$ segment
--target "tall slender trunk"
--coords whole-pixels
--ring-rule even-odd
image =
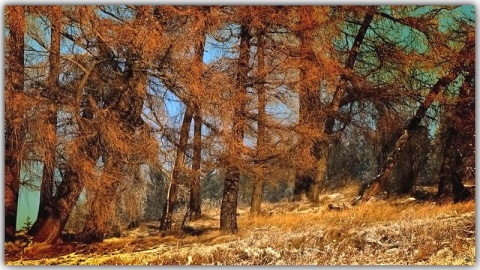
[[[28,233],[33,236],[47,217],[49,213],[53,197],[54,176],[56,153],[56,139],[57,117],[57,107],[55,99],[58,93],[58,79],[60,71],[60,34],[61,28],[62,6],[53,6],[50,17],[51,23],[51,41],[49,57],[50,69],[47,79],[47,86],[49,87],[49,91],[47,91],[47,98],[53,98],[49,101],[48,108],[46,140],[48,143],[47,148],[45,152],[41,186],[40,191],[40,199],[37,219]]]
[[[193,175],[191,178],[190,194],[189,209],[189,215],[191,220],[195,220],[201,217],[201,201],[200,194],[201,156],[201,129],[202,125],[201,120],[201,116],[199,115],[199,111],[197,108],[197,112],[194,117],[194,127],[193,150],[193,156],[192,167]]]
[[[256,144],[258,158],[262,159],[264,155],[266,143],[266,128],[265,124],[266,118],[266,102],[267,104],[265,86],[265,74],[266,76],[265,66],[264,37],[265,31],[262,29],[257,35],[258,43],[257,47],[258,63],[258,78],[259,82],[257,87],[258,95],[258,121],[257,146]],[[262,164],[259,163],[253,184],[253,187],[250,212],[258,214],[261,210],[262,197],[264,182],[264,172]]]
[[[238,97],[238,103],[234,105],[234,115],[232,121],[232,139],[228,146],[230,154],[239,154],[234,150],[240,148],[243,143],[244,125],[243,118],[245,107],[247,81],[248,69],[249,71],[250,48],[250,38],[249,27],[245,25],[242,25],[240,35],[240,49],[238,63],[236,96]],[[236,214],[237,210],[238,190],[238,185],[240,178],[240,171],[239,166],[230,162],[227,166],[226,175],[224,182],[224,188],[221,206],[220,221],[220,230],[230,233],[235,233],[238,231]]]
[[[187,104],[181,128],[180,133],[180,138],[178,148],[177,146],[176,156],[173,169],[172,170],[172,176],[169,185],[167,195],[167,199],[164,206],[162,215],[161,220],[160,231],[170,231],[172,228],[173,219],[172,221],[174,206],[176,202],[178,193],[178,183],[181,177],[184,173],[184,168],[185,152],[186,146],[188,141],[190,128],[193,115],[193,107],[189,104]]]
[[[5,64],[7,65],[6,75],[5,96],[5,182],[5,241],[14,241],[15,239],[19,187],[20,183],[20,174],[22,151],[22,118],[23,118],[21,105],[15,104],[15,100],[19,97],[23,91],[24,85],[24,46],[25,24],[25,12],[23,6],[6,6],[6,21],[9,31],[9,36],[6,41],[6,46],[7,52]]]
[[[438,94],[451,83],[454,79],[458,77],[463,70],[465,66],[470,66],[475,58],[474,54],[475,50],[474,51],[475,44],[473,35],[469,35],[464,46],[460,51],[454,61],[454,65],[451,71],[445,76],[438,80],[436,84],[432,88],[423,102],[417,110],[415,115],[405,127],[402,135],[397,142],[393,151],[384,163],[381,173],[374,178],[366,194],[362,194],[359,198],[356,198],[355,202],[361,199],[366,201],[383,187],[391,172],[397,160],[400,153],[410,138],[410,133],[418,128],[427,111],[435,100]]]
[[[197,97],[194,103],[194,128],[193,149],[192,170],[193,174],[190,179],[190,192],[188,216],[192,221],[200,218],[201,214],[200,180],[201,172],[201,159],[202,141],[201,136],[202,120],[199,101]],[[194,71],[195,76],[194,81],[195,88],[200,92],[203,92],[203,87],[202,76],[204,61],[203,63],[203,58],[207,33],[207,27],[204,23],[202,27],[195,45],[195,51],[194,64],[196,67]],[[210,8],[208,7],[201,8],[201,14],[206,17]]]

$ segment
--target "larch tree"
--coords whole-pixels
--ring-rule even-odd
[[[258,105],[258,114],[256,144],[256,155],[259,160],[264,159],[266,148],[266,112],[267,98],[265,88],[266,87],[265,82],[266,71],[265,62],[265,28],[261,27],[257,27],[256,30],[257,46],[256,44],[257,52],[257,84],[256,82]],[[258,214],[261,210],[261,206],[264,183],[265,173],[263,169],[263,164],[259,164],[256,169],[256,173],[252,191],[251,207],[250,212]]]
[[[45,133],[44,133],[46,145],[44,157],[42,177],[40,191],[40,198],[38,214],[35,222],[28,233],[34,235],[48,215],[52,203],[54,188],[54,173],[56,166],[57,127],[57,111],[58,101],[59,91],[58,82],[61,69],[60,54],[60,46],[62,22],[62,6],[53,6],[49,12],[48,16],[51,24],[50,46],[49,55],[49,70],[46,82],[48,89],[43,93],[48,99]]]
[[[22,121],[23,117],[22,110],[26,104],[22,94],[24,87],[24,66],[25,10],[25,6],[6,6],[6,24],[8,27],[8,36],[6,39],[6,69],[5,73],[6,77],[5,90],[5,148],[5,241],[14,241],[15,237],[17,216],[17,210],[20,180],[20,172],[22,156],[22,139],[23,135],[22,126]]]
[[[474,60],[474,51],[475,41],[473,32],[467,32],[463,47],[457,54],[453,61],[452,61],[450,69],[447,74],[440,78],[430,90],[424,101],[420,105],[415,114],[404,128],[403,133],[397,141],[393,150],[383,165],[380,173],[372,182],[366,194],[362,194],[360,197],[364,202],[373,196],[382,186],[383,188],[400,153],[411,136],[410,133],[416,130],[419,126],[427,111],[435,100],[439,93],[455,80],[467,66],[471,65]]]
[[[226,175],[225,173],[224,186],[220,214],[220,230],[230,233],[237,233],[238,229],[237,224],[237,209],[240,174],[240,169],[244,136],[245,124],[245,110],[247,95],[247,88],[249,81],[248,74],[250,70],[251,38],[252,38],[248,19],[240,20],[238,56],[236,67],[236,82],[232,100],[234,101],[233,106],[233,113],[231,121],[231,135],[227,148]],[[240,14],[244,14],[245,10],[240,10]]]

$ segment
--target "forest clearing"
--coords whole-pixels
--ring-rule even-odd
[[[330,210],[327,205],[332,204],[338,205],[349,204],[348,199],[356,190],[351,187],[339,192],[320,196],[320,204],[313,204],[307,201],[270,203],[265,205],[261,216],[253,216],[248,210],[248,206],[241,206],[238,211],[240,231],[235,235],[224,234],[218,228],[219,214],[218,208],[212,207],[206,208],[200,220],[186,224],[191,228],[190,232],[184,232],[179,228],[171,235],[162,236],[158,229],[158,222],[143,223],[137,228],[124,231],[120,237],[106,238],[103,243],[88,245],[72,242],[63,243],[54,247],[20,241],[6,246],[6,265],[370,265],[374,264],[391,265],[475,265],[475,205],[473,201],[451,205],[439,205],[426,201],[416,200],[411,197],[400,197],[387,200],[376,200],[355,208],[348,207],[340,211]],[[178,221],[182,218],[179,210]]]
[[[386,264],[469,265],[475,262],[475,7],[471,5],[269,6],[53,5],[9,5],[5,7],[5,251],[7,264],[223,264],[327,265],[348,264]]]

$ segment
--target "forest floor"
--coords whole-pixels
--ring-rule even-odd
[[[124,231],[120,237],[107,238],[101,243],[88,245],[76,243],[58,243],[53,246],[30,243],[27,237],[14,243],[5,244],[6,265],[193,265],[197,264],[218,265],[353,265],[360,264],[405,265],[409,264],[426,265],[475,265],[475,202],[442,205],[407,197],[399,197],[386,200],[376,199],[353,207],[349,204],[357,191],[353,188],[321,195],[319,204],[305,202],[284,202],[263,204],[263,215],[251,216],[248,206],[240,206],[238,212],[239,233],[235,235],[222,234],[219,230],[219,208],[206,208],[200,220],[188,223],[190,233],[180,232],[164,235],[158,232],[159,222],[143,223],[137,228]],[[184,211],[180,211],[177,218],[181,221]],[[334,204],[333,209],[327,205]]]

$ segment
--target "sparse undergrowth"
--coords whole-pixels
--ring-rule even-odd
[[[304,202],[284,202],[264,205],[264,214],[259,216],[249,215],[247,206],[239,209],[239,222],[240,232],[236,235],[225,235],[218,231],[218,210],[209,209],[201,220],[190,224],[190,226],[202,229],[205,233],[195,236],[180,233],[164,236],[157,232],[154,224],[148,224],[130,231],[120,238],[108,238],[102,243],[90,245],[70,244],[66,243],[52,247],[18,241],[14,244],[6,244],[6,264],[11,265],[67,264],[94,265],[175,265],[204,264],[227,265],[342,265],[369,264],[404,265],[409,264],[432,265],[475,265],[475,205],[473,201],[451,205],[439,205],[400,198],[384,201],[375,201],[354,207],[347,207],[341,211],[329,211],[326,206],[329,201],[341,202],[346,196],[338,193],[321,197],[321,203],[317,205]]]

